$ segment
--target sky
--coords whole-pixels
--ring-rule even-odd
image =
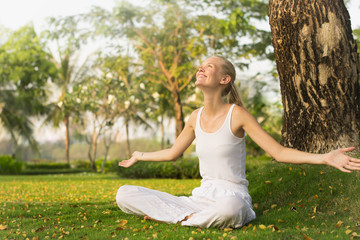
[[[99,6],[104,8],[110,10],[116,5],[117,1],[115,0],[0,0],[0,28],[7,28],[13,31],[29,23],[33,23],[36,31],[40,32],[46,29],[47,24],[46,19],[49,17],[55,17],[73,15],[89,12],[93,6]],[[353,29],[360,27],[360,4],[359,0],[350,0],[348,7],[351,19]],[[50,132],[45,129],[39,129],[35,133],[37,140],[49,140],[55,136],[62,138],[63,132],[61,128]],[[253,75],[257,72],[259,68],[264,68],[263,63],[254,63],[248,72]],[[132,0],[129,2],[141,5],[149,0]],[[270,31],[270,26],[268,25],[266,26]]]
[[[4,26],[13,30],[15,30],[24,25],[32,21],[37,31],[45,28],[46,24],[45,18],[49,17],[64,16],[88,12],[93,6],[100,6],[107,9],[110,9],[115,6],[117,1],[113,0],[0,0],[0,25]],[[359,0],[351,0],[348,8],[351,18],[353,28],[360,26],[360,11],[359,7],[360,3]],[[140,3],[145,0],[131,0],[132,3],[136,2]]]

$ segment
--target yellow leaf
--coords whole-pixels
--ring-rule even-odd
[[[339,228],[343,223],[340,219],[336,225],[337,228]]]
[[[259,227],[260,229],[265,230],[266,228],[266,226],[262,224],[260,224]]]
[[[119,226],[121,227],[126,225],[128,221],[123,219],[121,220],[120,221]]]
[[[258,203],[254,203],[253,205],[256,210],[259,206],[259,204]]]
[[[271,206],[272,209],[277,207],[277,204],[274,204],[272,205]]]
[[[231,228],[225,228],[224,231],[227,232],[234,230]]]
[[[7,226],[5,225],[1,225],[0,223],[0,230],[6,230],[7,228]]]
[[[281,219],[278,219],[279,224],[280,223],[284,223],[285,221]]]
[[[268,180],[264,182],[266,183],[264,184],[270,184],[272,182]]]
[[[312,240],[310,237],[304,234],[304,238],[302,239],[307,240]]]
[[[349,230],[349,229],[345,231],[346,235],[350,234],[352,231],[353,230]]]

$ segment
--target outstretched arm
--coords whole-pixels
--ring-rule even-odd
[[[234,113],[236,118],[240,120],[236,122],[240,128],[241,126],[253,140],[264,150],[278,161],[282,162],[300,164],[324,164],[332,166],[344,172],[352,172],[349,170],[360,170],[360,159],[353,158],[344,154],[344,153],[356,149],[352,147],[350,148],[338,149],[325,154],[315,154],[304,152],[294,149],[284,147],[274,140],[270,135],[265,132],[253,116],[243,108],[237,107]]]
[[[141,152],[135,151],[130,159],[119,162],[119,166],[124,167],[130,167],[138,161],[175,161],[191,144],[195,138],[195,134],[194,130],[196,121],[196,115],[197,111],[195,110],[191,115],[188,122],[181,133],[175,141],[174,145],[170,148],[158,151],[152,152]]]

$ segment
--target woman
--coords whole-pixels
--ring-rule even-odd
[[[350,172],[350,170],[360,170],[360,160],[346,156],[345,152],[354,150],[354,148],[339,149],[326,154],[311,154],[288,148],[283,147],[264,131],[252,115],[246,111],[241,102],[234,83],[235,77],[235,69],[232,63],[220,56],[213,56],[208,59],[200,66],[196,76],[196,86],[202,90],[204,97],[204,107],[196,110],[191,114],[189,120],[171,148],[154,152],[134,152],[129,160],[119,162],[120,167],[130,167],[138,161],[172,161],[177,159],[190,145],[196,137],[196,151],[199,158],[200,172],[202,177],[201,186],[194,189],[190,197],[179,197],[158,191],[136,186],[123,186],[119,188],[116,198],[117,203],[121,210],[127,213],[145,216],[145,218],[170,223],[179,223],[187,226],[228,228],[237,228],[255,219],[255,213],[252,208],[251,198],[248,192],[248,182],[245,175],[245,132],[262,148],[278,161],[299,164],[325,164],[335,167],[344,172]],[[229,105],[223,101],[223,97],[229,95]]]

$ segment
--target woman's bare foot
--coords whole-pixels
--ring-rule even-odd
[[[181,222],[186,221],[191,218],[194,214],[193,212],[192,214],[191,214],[187,216],[182,220],[177,223],[181,224]]]
[[[144,216],[144,220],[146,221],[150,221],[148,220],[158,222],[160,223],[163,222],[152,218],[148,216]]]

